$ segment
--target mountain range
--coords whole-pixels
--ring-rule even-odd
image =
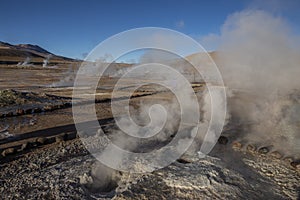
[[[59,64],[59,63],[63,64],[77,61],[75,59],[69,58],[57,55],[54,54],[48,51],[37,45],[27,44],[20,44],[14,45],[4,42],[0,42],[0,64],[17,64],[21,62],[25,62],[27,61],[33,64],[41,64],[46,60],[52,63],[53,64]]]

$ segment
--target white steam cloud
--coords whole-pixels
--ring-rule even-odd
[[[299,95],[300,83],[299,79],[300,71],[300,54],[299,47],[295,44],[299,44],[299,38],[293,34],[289,26],[282,18],[274,16],[268,12],[253,10],[246,10],[229,16],[222,28],[220,37],[221,45],[217,52],[215,59],[222,74],[225,83],[233,95],[229,102],[229,107],[232,117],[233,123],[241,123],[244,127],[242,138],[255,143],[263,145],[273,145],[275,149],[285,152],[287,154],[296,156],[299,151],[300,138],[299,131],[299,120],[300,112]]]
[[[32,64],[30,64],[31,58],[29,57],[25,57],[27,58],[23,61],[25,62],[20,62],[16,65],[19,66],[32,66]]]
[[[48,64],[50,59],[51,59],[52,55],[50,54],[48,55],[47,55],[46,59],[43,60],[43,65],[41,66],[46,67],[47,67]]]

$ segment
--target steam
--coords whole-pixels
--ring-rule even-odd
[[[20,62],[16,65],[19,66],[32,66],[32,64],[30,64],[31,58],[29,57],[25,57],[27,58],[23,61],[25,62]]]
[[[214,58],[220,70],[228,91],[229,101],[228,105],[229,113],[227,117],[229,127],[236,130],[236,138],[260,145],[273,145],[274,149],[296,157],[299,151],[300,138],[299,134],[300,94],[300,82],[298,78],[300,71],[299,48],[294,44],[299,44],[297,36],[293,35],[288,25],[282,18],[274,16],[264,11],[247,10],[230,15],[221,29],[221,34],[218,38],[221,44]],[[160,127],[162,122],[166,120],[164,128],[152,140],[133,140],[122,132],[114,130],[113,134],[108,134],[113,143],[123,149],[142,152],[169,141],[177,130],[178,121],[180,121],[180,112],[178,103],[173,96],[169,101],[159,103],[168,114],[166,119],[162,109],[152,109],[153,125]],[[199,150],[203,152],[200,148],[201,141],[214,142],[217,136],[213,129],[206,139],[205,134],[211,118],[211,99],[218,102],[213,102],[216,107],[225,105],[221,98],[211,98],[207,90],[196,95],[199,99],[201,115],[198,134],[194,143],[189,150],[194,152]],[[178,61],[178,57],[160,52],[150,52],[141,57],[140,63],[162,63],[168,65],[176,63],[175,67],[182,67],[181,75],[194,69],[187,70],[189,64]],[[185,93],[185,88],[176,84],[178,78],[167,73],[145,70],[143,76],[145,80],[155,77],[155,81],[171,81],[175,89]],[[141,102],[138,110],[132,112],[137,114],[133,120],[144,125],[149,123],[149,109],[158,102],[154,100]],[[117,166],[124,163],[124,156],[108,148],[107,152],[102,152],[110,166]],[[142,132],[129,121],[121,116],[119,123],[132,133],[136,133],[142,136],[147,135],[147,130]],[[185,102],[180,102],[189,111],[195,110],[189,95],[185,95]],[[187,131],[186,138],[179,139],[177,148],[181,149],[183,143],[195,132],[194,129]],[[210,66],[203,63],[203,69],[208,71],[208,79],[214,82],[214,78],[210,72]],[[109,163],[110,158],[117,158],[115,163]],[[218,92],[211,91],[214,97],[218,97]],[[217,121],[222,120],[222,116],[216,116]],[[136,162],[134,167],[144,167]],[[199,64],[207,60],[201,57]],[[119,71],[118,77],[127,71]],[[156,127],[149,127],[149,131],[154,130]],[[118,105],[122,108],[129,105]],[[106,174],[105,170],[99,173]],[[192,77],[191,74],[185,76]],[[160,153],[155,156],[160,157]]]
[[[200,106],[194,104],[198,102],[197,96],[193,96],[194,92],[187,78],[185,78],[182,72],[192,71],[193,67],[188,62],[181,58],[168,52],[153,49],[145,52],[140,61],[143,65],[139,68],[129,72],[131,74],[121,77],[125,80],[130,82],[133,86],[126,89],[128,93],[135,91],[143,91],[152,90],[156,91],[171,90],[169,95],[162,99],[156,98],[141,99],[137,107],[126,102],[112,101],[112,113],[115,107],[118,118],[115,119],[118,126],[116,130],[110,129],[106,135],[115,145],[121,149],[139,153],[157,150],[152,157],[147,157],[143,155],[145,159],[140,160],[136,157],[128,159],[126,152],[122,152],[110,146],[100,153],[99,158],[107,165],[119,170],[119,166],[130,171],[139,172],[154,171],[162,159],[164,163],[173,158],[176,159],[188,148],[187,144],[192,136],[197,135],[197,140],[188,152],[194,152],[199,151],[204,138],[208,144],[202,149],[204,154],[211,149],[205,149],[217,140],[219,129],[211,130],[209,138],[205,138],[211,117],[211,100],[210,95],[215,99],[214,104],[218,106],[224,106],[224,99],[220,98],[217,89],[210,94],[206,91],[198,93],[199,100],[205,95],[205,100],[200,102]],[[167,145],[170,141],[174,141],[168,150],[167,156],[161,148]],[[155,64],[156,63],[162,63],[175,68],[174,71]],[[219,121],[211,126],[217,127],[217,123],[222,120],[222,115],[218,116],[213,116]],[[200,119],[194,116],[195,113],[200,113],[200,108],[203,114]],[[177,131],[183,133],[175,139]],[[134,86],[140,86],[144,83],[146,85],[137,89]],[[130,117],[122,115],[119,113],[128,113]],[[183,121],[183,127],[179,130],[179,125]],[[195,129],[195,125],[200,126],[200,130]],[[140,77],[129,80],[128,77]],[[118,90],[118,85],[113,87]],[[167,84],[170,88],[164,88]],[[182,82],[183,78],[187,82]],[[120,88],[124,88],[121,83]],[[132,159],[134,162],[127,161]],[[151,169],[144,167],[150,167]]]
[[[46,59],[43,60],[43,65],[41,66],[46,67],[47,67],[48,64],[50,59],[51,59],[52,55],[50,54],[48,55],[47,55]]]
[[[236,125],[241,124],[243,128],[242,133],[239,134],[241,138],[258,145],[273,145],[275,150],[279,150],[289,155],[296,156],[299,152],[300,137],[299,132],[300,107],[299,96],[300,83],[299,79],[300,71],[299,47],[294,44],[299,44],[299,38],[291,32],[291,29],[283,19],[263,11],[251,10],[247,10],[230,15],[222,27],[220,38],[221,44],[215,59],[220,69],[228,90],[232,95],[229,102],[229,109],[232,116],[231,123]]]
[[[118,123],[118,129],[109,129],[109,132],[105,134],[99,129],[96,137],[102,138],[100,144],[105,143],[103,138],[108,138],[113,144],[126,151],[138,153],[148,153],[153,152],[153,154],[147,154],[143,155],[146,159],[142,161],[136,158],[136,154],[132,157],[128,157],[125,152],[121,152],[107,145],[105,149],[101,149],[100,154],[93,154],[111,168],[100,165],[93,166],[91,170],[92,172],[93,183],[92,188],[99,192],[108,191],[117,187],[120,180],[120,175],[117,170],[120,165],[124,169],[129,169],[129,172],[143,172],[156,170],[156,162],[166,161],[172,158],[177,159],[181,154],[187,150],[189,154],[194,154],[199,150],[206,155],[207,152],[207,146],[200,149],[204,139],[209,143],[214,143],[218,138],[213,129],[205,139],[205,136],[212,116],[211,107],[211,97],[207,90],[196,95],[201,99],[200,102],[201,116],[201,121],[197,121],[200,129],[195,129],[194,125],[186,124],[183,129],[178,130],[178,126],[182,119],[182,115],[193,116],[193,112],[197,109],[193,101],[192,96],[188,95],[190,91],[182,84],[175,84],[180,83],[179,78],[163,69],[160,74],[151,68],[148,73],[144,75],[145,80],[153,80],[153,75],[155,75],[155,81],[159,80],[163,83],[168,81],[170,86],[182,96],[183,101],[178,102],[178,100],[173,94],[168,100],[150,99],[141,99],[137,109],[129,103],[130,116],[135,124],[126,117],[120,116],[121,118]],[[216,106],[225,106],[217,90],[212,92],[213,100],[217,102]],[[149,138],[130,137],[128,134],[133,134],[143,137],[153,133],[153,130],[163,127],[157,134]],[[177,141],[167,150],[169,154],[164,154],[163,149],[170,141]],[[188,148],[186,145],[192,136],[196,136],[194,143]],[[120,109],[129,105],[116,102],[111,102],[119,105]],[[96,144],[97,139],[93,139],[92,146],[101,147],[102,145]],[[151,84],[150,88],[157,90],[162,88]],[[182,135],[174,139],[176,132],[180,130]],[[138,127],[134,124],[144,127],[151,124],[148,128],[145,129]],[[126,131],[120,130],[119,127],[126,127]],[[87,139],[87,145],[91,144],[90,139]],[[216,120],[222,120],[221,117]],[[143,90],[143,88],[138,89]]]
[[[48,86],[51,87],[68,87],[73,86],[75,77],[76,75],[76,71],[74,70],[72,66],[70,66],[67,71],[63,73],[61,79],[59,81],[55,82]]]

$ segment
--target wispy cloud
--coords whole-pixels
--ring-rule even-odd
[[[180,20],[175,23],[175,24],[177,28],[182,28],[186,25],[185,24],[184,20]]]
[[[209,34],[205,36],[201,36],[195,39],[208,51],[213,51],[217,49],[218,49],[219,46],[221,41],[220,35],[211,33],[212,34]]]

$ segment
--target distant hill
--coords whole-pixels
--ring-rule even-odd
[[[25,44],[19,44],[14,46],[17,47],[15,48],[22,50],[29,50],[41,53],[48,54],[53,54],[48,51],[44,49],[37,45]]]
[[[208,53],[201,52],[202,53],[196,53],[186,56],[185,58],[190,61],[190,60],[195,59],[197,59],[199,57],[207,57],[207,53],[209,54],[209,56],[213,59],[215,59],[217,54],[217,52],[213,51],[211,52],[206,52]]]
[[[37,45],[27,44],[22,44],[14,45],[4,42],[0,42],[0,64],[15,64],[22,63],[26,62],[34,64],[42,64],[46,61],[51,63],[54,64],[64,63],[68,63],[78,61],[73,59],[61,56],[56,55],[48,51]]]

